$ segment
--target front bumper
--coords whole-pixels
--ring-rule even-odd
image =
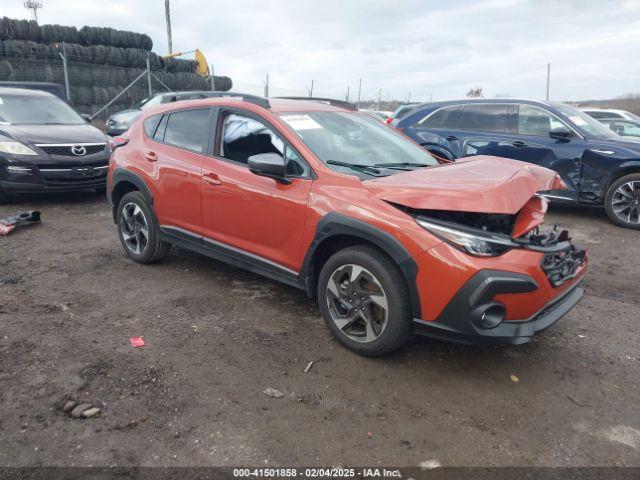
[[[496,295],[513,294],[524,294],[536,291],[539,287],[537,281],[526,275],[502,271],[488,270],[481,270],[470,279],[451,300],[436,320],[432,321],[413,319],[416,333],[430,337],[468,344],[489,342],[515,345],[530,342],[535,334],[551,326],[569,311],[585,294],[578,281],[569,287],[529,318],[518,320],[505,320],[493,328],[482,327],[482,312],[493,302]]]
[[[30,166],[31,173],[25,174],[12,174],[7,172],[5,168],[0,167],[0,188],[8,192],[18,193],[43,192],[66,192],[90,189],[105,188],[108,166],[108,158],[92,164],[73,166],[58,165],[36,166]]]

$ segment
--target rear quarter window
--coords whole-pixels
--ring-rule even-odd
[[[162,115],[155,115],[144,120],[143,125],[145,132],[148,137],[153,138],[157,128],[162,118]]]
[[[434,128],[452,128],[455,116],[459,109],[459,106],[450,106],[441,108],[430,114],[418,123],[423,127]]]
[[[164,143],[200,153],[205,151],[208,141],[210,129],[210,109],[196,109],[173,112],[168,117],[164,135]]]

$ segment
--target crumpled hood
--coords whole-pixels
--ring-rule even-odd
[[[31,125],[21,124],[19,125],[0,125],[0,135],[33,144],[48,144],[87,143],[95,143],[106,142],[105,135],[98,129],[88,124],[66,125]]]
[[[527,163],[498,157],[486,156],[475,156],[458,160],[454,163],[416,170],[373,180],[368,180],[362,183],[375,195],[382,200],[415,209],[459,211],[483,213],[516,214],[529,200],[538,191],[561,189],[564,185],[556,173],[548,169]]]

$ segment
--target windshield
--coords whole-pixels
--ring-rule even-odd
[[[396,134],[389,127],[366,114],[339,112],[312,112],[308,113],[285,113],[280,116],[303,140],[306,144],[322,161],[331,165],[341,164],[365,167],[379,167],[404,165],[417,167],[437,165],[438,161],[426,151],[408,139]]]
[[[557,103],[553,105],[578,127],[589,134],[596,136],[610,138],[620,138],[617,134],[601,123],[587,114],[577,109],[565,104]]]
[[[2,96],[0,93],[0,123],[9,124],[34,124],[38,125],[53,124],[86,124],[85,120],[72,108],[63,101],[54,96],[48,96],[12,95]]]
[[[8,124],[55,125],[78,125],[86,123],[84,119],[72,108],[57,97],[49,96],[12,95],[2,96],[0,93],[0,123]]]
[[[640,116],[637,115],[631,112],[627,112],[629,111],[626,112],[629,117],[636,121],[640,121]]]

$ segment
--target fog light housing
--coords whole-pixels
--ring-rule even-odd
[[[480,328],[489,329],[495,328],[503,322],[506,316],[506,309],[505,305],[499,302],[490,302],[479,306],[474,309],[471,314],[471,321]]]

